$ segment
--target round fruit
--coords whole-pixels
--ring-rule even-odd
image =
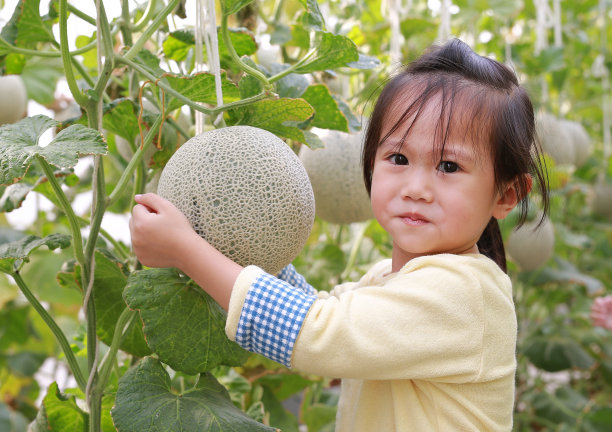
[[[582,166],[588,159],[592,150],[592,143],[589,135],[583,125],[575,121],[565,120],[561,120],[561,124],[564,128],[571,139],[573,144],[575,155],[574,165],[578,167]]]
[[[17,122],[25,116],[27,112],[27,92],[22,78],[18,75],[6,75],[4,76],[0,76],[0,125]]]
[[[360,132],[351,134],[330,130],[314,129],[326,146],[323,148],[313,150],[305,146],[301,148],[299,156],[307,171],[313,188],[315,199],[317,216],[330,223],[345,224],[362,221],[373,218],[373,214],[369,197],[364,184],[362,170],[361,157],[364,134]]]
[[[314,196],[306,171],[295,153],[280,139],[268,131],[248,126],[233,126],[202,133],[190,139],[177,150],[163,169],[158,186],[158,194],[172,202],[188,218],[196,232],[208,241],[221,252],[241,265],[257,265],[272,274],[276,274],[299,254],[309,235],[314,221]]]
[[[605,217],[612,220],[612,184],[603,180],[598,180],[593,187],[593,192],[590,201],[591,208],[594,214]]]
[[[572,138],[556,117],[550,113],[542,112],[536,116],[536,135],[544,152],[550,155],[557,165],[569,165],[574,164],[575,158],[575,151]]]
[[[533,221],[526,222],[519,228],[511,232],[506,243],[506,249],[512,260],[516,262],[522,270],[528,271],[537,269],[547,262],[553,253],[555,240],[554,235],[554,228],[552,222],[546,217],[541,225],[537,227],[540,217],[536,217]]]

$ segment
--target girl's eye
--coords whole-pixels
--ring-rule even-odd
[[[407,159],[404,155],[397,153],[396,154],[392,154],[389,158],[389,159],[393,164],[398,165],[405,165],[409,164]]]
[[[459,166],[454,162],[446,161],[441,161],[438,168],[441,172],[448,173],[453,173],[458,171],[459,170]]]

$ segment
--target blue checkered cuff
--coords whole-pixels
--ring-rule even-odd
[[[309,284],[301,274],[299,274],[293,265],[290,264],[285,267],[277,274],[277,278],[278,278],[287,282],[291,285],[302,290],[307,294],[312,295],[316,295],[317,291]]]
[[[235,338],[236,342],[247,350],[261,354],[270,359],[289,367],[294,345],[300,331],[302,324],[311,305],[316,300],[316,296],[307,294],[284,281],[263,272],[251,286],[246,296],[241,312]]]

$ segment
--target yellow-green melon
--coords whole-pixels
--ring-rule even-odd
[[[313,129],[325,144],[324,148],[313,150],[305,146],[300,149],[299,156],[307,171],[313,188],[316,206],[316,213],[319,218],[328,222],[338,224],[346,224],[363,221],[373,218],[373,214],[369,197],[364,184],[362,171],[361,156],[364,134],[363,132],[351,134],[333,130]]]
[[[553,223],[546,217],[541,225],[537,227],[540,217],[536,217],[533,221],[527,221],[519,228],[511,232],[506,243],[506,249],[512,260],[516,262],[521,270],[529,271],[534,270],[544,265],[550,258],[553,254],[555,240]]]
[[[21,76],[17,75],[5,75],[0,77],[0,125],[17,122],[25,116],[27,112],[27,91]]]
[[[256,265],[274,275],[292,261],[302,249],[310,233],[314,220],[314,196],[307,173],[296,154],[277,136],[265,130],[248,126],[232,126],[202,133],[190,139],[177,150],[163,169],[158,186],[158,194],[172,202],[188,218],[196,232],[208,241],[221,252],[241,265]]]
[[[612,183],[600,179],[595,182],[590,198],[589,196],[591,210],[595,214],[612,220]]]
[[[556,116],[546,112],[539,112],[536,118],[536,136],[544,152],[551,156],[557,165],[573,165],[575,161],[575,151],[572,138]]]

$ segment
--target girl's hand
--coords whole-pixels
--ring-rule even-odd
[[[133,207],[132,216],[129,223],[133,250],[141,263],[150,267],[175,267],[179,268],[184,256],[189,253],[190,245],[197,239],[201,241],[199,235],[195,232],[187,218],[172,203],[153,193],[141,195],[136,195],[134,200],[138,203]]]
[[[608,329],[612,330],[612,296],[606,296],[604,297],[600,297],[595,299],[591,307],[591,318],[593,321],[594,325],[602,327]]]

